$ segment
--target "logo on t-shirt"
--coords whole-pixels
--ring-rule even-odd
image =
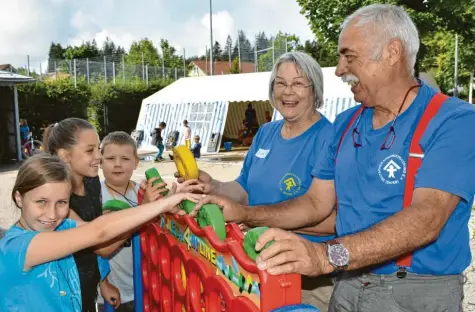
[[[280,181],[280,189],[283,194],[290,196],[294,195],[299,193],[301,189],[301,179],[296,175],[292,173],[288,173],[284,175]]]
[[[382,182],[389,185],[397,184],[404,180],[406,173],[406,163],[403,158],[396,154],[392,154],[384,159],[379,165],[378,170],[378,174]]]

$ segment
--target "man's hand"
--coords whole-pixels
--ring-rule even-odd
[[[216,204],[222,209],[225,221],[228,222],[242,223],[245,222],[247,215],[247,210],[250,209],[223,196],[211,195],[202,198],[197,204],[193,210],[190,214],[190,216],[195,217],[201,207],[205,204]]]
[[[202,193],[205,194],[210,194],[213,190],[212,182],[213,180],[211,176],[207,173],[205,171],[199,170],[199,176],[197,180],[193,180],[193,181],[197,181],[202,187]],[[176,177],[179,184],[185,183],[188,181],[186,181],[180,176],[178,172],[175,172],[174,176]]]
[[[164,182],[158,183],[154,186],[152,186],[153,182],[157,180],[158,178],[159,177],[155,177],[151,179],[147,181],[148,180],[143,180],[140,185],[140,188],[144,190],[145,191],[143,200],[143,204],[148,203],[155,201],[164,196],[163,193],[168,191],[169,190],[165,187],[168,185]]]
[[[333,268],[328,261],[325,244],[313,243],[293,233],[276,228],[272,228],[264,232],[257,241],[255,247],[257,251],[261,250],[268,242],[274,240],[274,244],[263,250],[257,258],[256,263],[259,269],[264,270],[273,275],[293,273],[310,276],[316,276],[326,274],[332,272]]]
[[[106,301],[116,309],[120,306],[121,303],[120,292],[118,288],[108,282],[107,278],[100,282],[100,290],[101,294],[105,301]]]

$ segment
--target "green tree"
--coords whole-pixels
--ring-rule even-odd
[[[161,66],[161,58],[158,53],[157,49],[154,45],[152,41],[146,38],[144,38],[137,42],[133,42],[130,48],[129,53],[126,58],[126,63],[133,65],[142,65],[142,54],[143,58],[144,64],[159,66]]]
[[[257,48],[257,50],[260,50],[265,49],[271,47],[271,42],[272,38],[270,39],[266,36],[265,32],[259,32],[255,37],[255,44]]]
[[[337,0],[323,0],[319,1],[307,0],[297,0],[301,7],[301,12],[308,20],[311,28],[316,37],[318,54],[325,64],[331,60],[331,65],[335,66],[337,62],[337,44],[341,25],[345,18],[362,6],[377,3],[386,3],[398,5],[404,7],[417,26],[421,40],[421,45],[416,65],[416,72],[434,70],[442,81],[443,89],[447,88],[451,75],[453,78],[453,59],[454,51],[453,46],[454,36],[456,32],[462,39],[459,49],[463,54],[459,63],[462,67],[461,78],[463,82],[465,75],[463,68],[471,69],[475,68],[475,58],[467,52],[474,50],[475,30],[475,0],[453,0],[449,1],[437,0],[350,0],[343,1]],[[452,57],[452,66],[449,62]],[[442,68],[442,62],[446,67]]]
[[[233,74],[238,74],[240,73],[239,64],[239,60],[237,57],[233,59],[231,68],[230,69],[230,73]]]
[[[60,43],[56,43],[52,42],[49,49],[48,58],[51,59],[62,59],[65,51],[61,45]]]
[[[88,41],[84,42],[79,46],[68,46],[65,50],[63,54],[63,59],[71,60],[74,59],[79,59],[90,58],[100,56],[100,53],[97,47],[95,40],[91,41],[93,42]]]
[[[221,59],[221,55],[223,54],[223,50],[222,50],[221,46],[218,41],[215,41],[213,48],[213,62],[216,61],[220,61]]]
[[[225,46],[222,53],[221,59],[224,60],[228,60],[229,62],[230,56],[230,50],[231,52],[231,60],[233,56],[233,46],[232,39],[230,35],[228,35]]]
[[[251,61],[249,62],[254,62],[254,49],[251,44],[249,40],[246,36],[244,32],[242,30],[238,31],[238,36],[240,52],[241,60],[242,62]],[[236,44],[237,46],[237,41]]]
[[[180,56],[176,55],[176,48],[170,44],[168,40],[164,39],[161,39],[160,45],[164,59],[164,66],[167,68],[176,68],[180,69],[183,68],[183,56]]]

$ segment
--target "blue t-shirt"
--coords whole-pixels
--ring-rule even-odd
[[[420,89],[412,105],[398,117],[394,126],[396,136],[393,145],[388,150],[379,150],[387,135],[391,123],[379,129],[372,129],[373,108],[365,109],[358,126],[362,147],[354,148],[352,134],[354,124],[350,127],[341,145],[335,165],[334,158],[338,143],[350,120],[360,106],[355,107],[340,114],[335,121],[333,142],[330,146],[327,159],[318,164],[312,174],[319,179],[334,179],[338,202],[338,210],[336,222],[337,236],[343,236],[363,231],[402,210],[409,148],[414,131],[426,107],[436,91],[424,84]],[[457,195],[461,200],[447,222],[436,241],[414,252],[411,266],[408,271],[420,274],[445,275],[462,273],[471,261],[468,224],[475,191],[475,107],[456,98],[448,98],[428,125],[420,141],[420,145],[425,155],[415,178],[415,188],[433,188]],[[377,274],[390,274],[398,271],[394,260],[375,267],[372,271]]]
[[[0,241],[0,311],[19,312],[27,311],[60,312],[69,311],[78,312],[82,311],[80,284],[78,272],[73,256],[69,255],[61,259],[38,265],[25,272],[23,269],[27,250],[30,243],[38,232],[29,231],[13,225]],[[55,231],[61,231],[76,228],[76,222],[67,218]],[[64,291],[64,296],[59,295]]]
[[[274,204],[300,196],[306,193],[312,182],[313,178],[311,174],[314,165],[319,154],[326,151],[327,140],[332,136],[332,125],[323,115],[321,119],[300,135],[291,139],[283,139],[280,133],[285,120],[266,123],[262,125],[254,139],[245,159],[240,176],[235,180],[248,192],[248,201],[250,206]],[[335,236],[315,236],[302,234],[303,237],[315,242],[329,240]]]
[[[27,125],[23,126],[20,126],[20,133],[22,140],[27,140],[28,138],[28,134],[30,131],[29,126]]]

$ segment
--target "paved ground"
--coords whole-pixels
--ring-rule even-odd
[[[203,157],[199,162],[199,168],[206,171],[214,177],[223,181],[227,181],[232,180],[238,176],[241,168],[245,152],[232,152],[223,154]],[[2,235],[2,229],[8,228],[12,224],[19,218],[19,210],[14,207],[11,198],[11,190],[14,184],[17,172],[14,165],[8,167],[0,168],[0,204],[0,238]],[[173,174],[175,170],[174,162],[168,161],[155,164],[151,161],[152,157],[143,155],[144,159],[140,163],[132,179],[138,181],[144,179],[144,173],[146,169],[155,166],[161,174],[164,180],[170,183],[174,181]],[[465,273],[466,277],[466,282],[464,286],[465,291],[464,308],[464,312],[475,312],[475,266],[473,260],[472,263]],[[474,235],[475,229],[475,218],[473,215],[470,220],[471,246],[472,254],[475,254],[475,240]]]

